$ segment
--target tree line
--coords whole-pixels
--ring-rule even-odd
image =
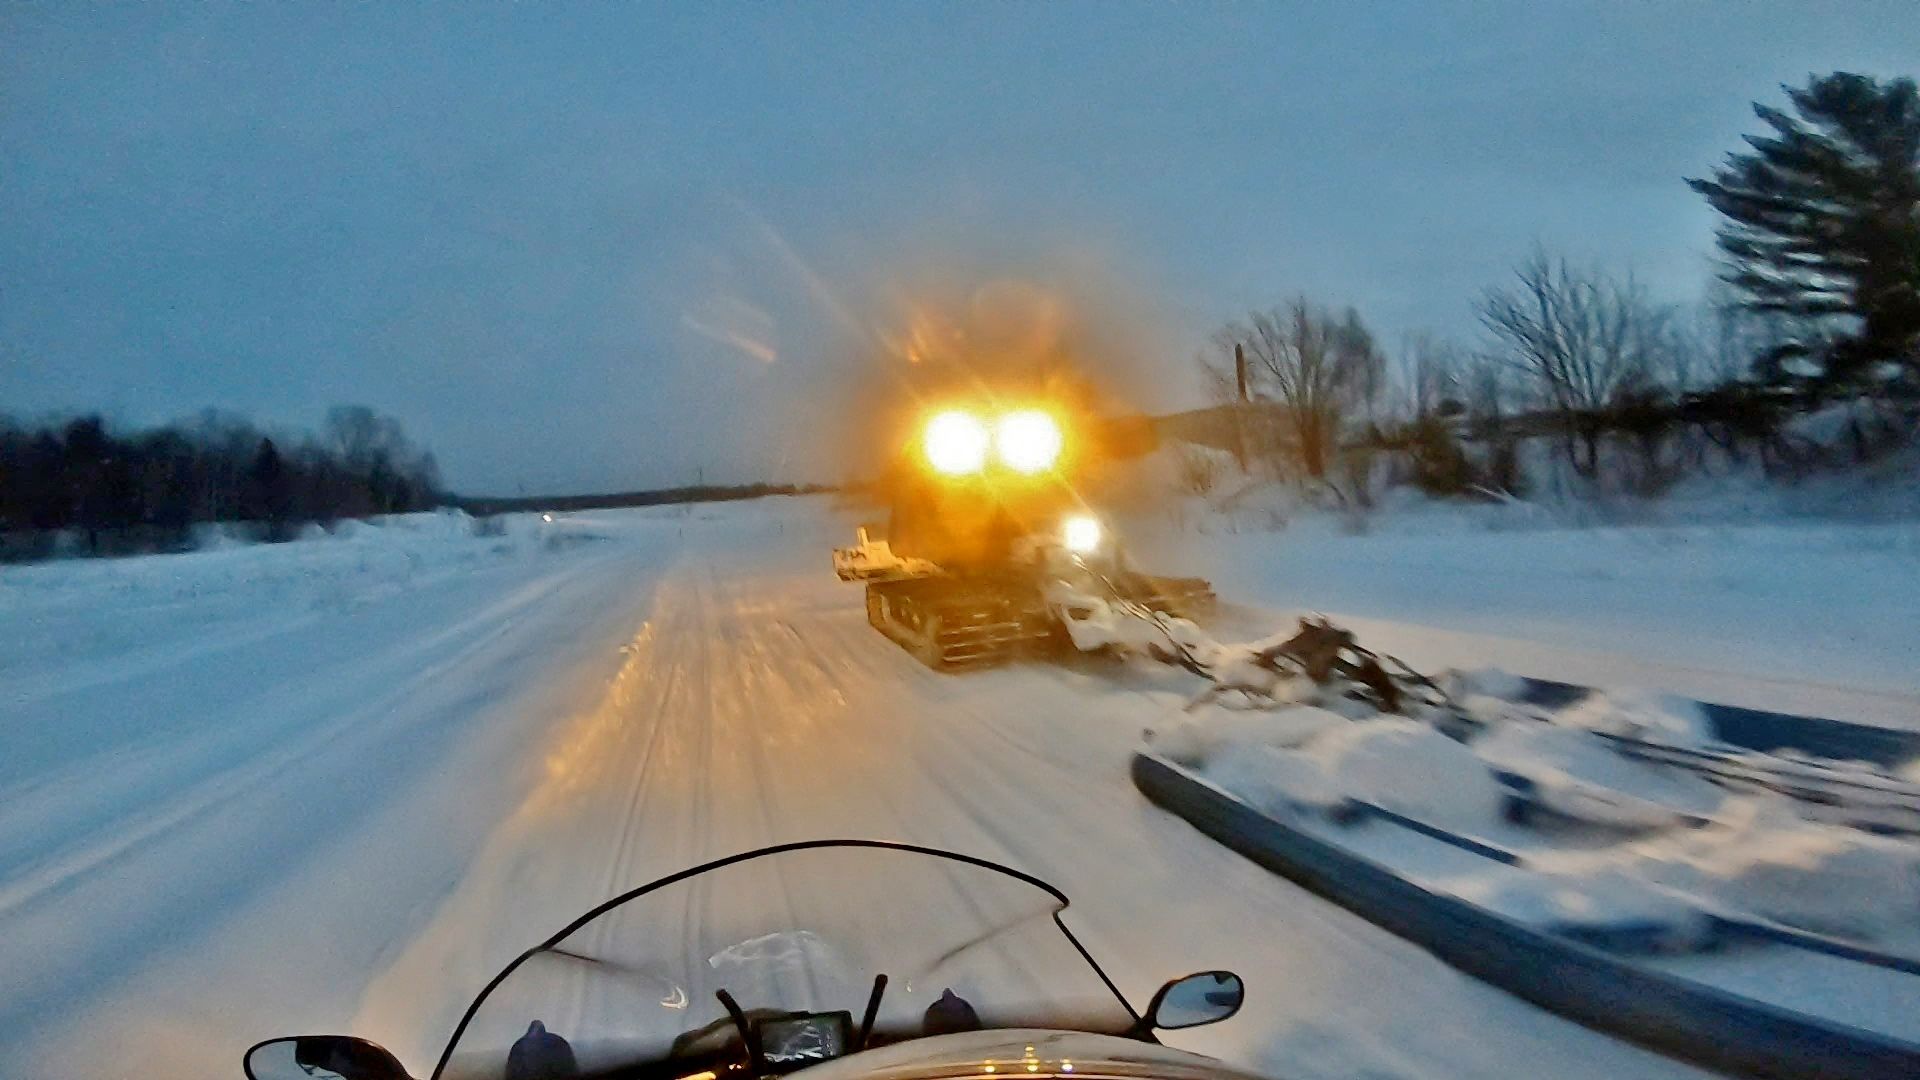
[[[1528,482],[1518,452],[1522,440],[1544,439],[1564,473],[1591,486],[1655,493],[1712,452],[1779,472],[1835,459],[1860,460],[1912,441],[1920,420],[1920,97],[1914,81],[1835,73],[1784,89],[1790,108],[1753,107],[1768,133],[1751,136],[1707,177],[1685,181],[1717,211],[1718,280],[1707,304],[1693,310],[1656,302],[1636,279],[1538,249],[1474,301],[1483,339],[1471,346],[1417,333],[1391,359],[1356,311],[1297,299],[1222,326],[1200,358],[1221,400],[1259,405],[1235,410],[1234,449],[1303,480],[1363,499],[1384,455],[1398,478],[1437,493],[1518,492]],[[1825,442],[1795,434],[1795,420],[1818,413],[1842,416]]]
[[[195,527],[212,523],[234,523],[262,541],[289,540],[305,524],[426,509],[443,500],[434,456],[414,446],[398,422],[359,405],[331,409],[316,436],[265,432],[243,418],[211,410],[190,421],[132,431],[117,431],[96,414],[34,425],[0,419],[0,557],[15,560],[45,557],[63,549],[89,556],[184,549],[192,545]]]
[[[800,484],[759,482],[739,485],[690,485],[671,488],[587,495],[458,498],[451,501],[466,512],[477,517],[532,511],[575,512],[593,510],[696,503],[748,500],[772,496],[816,494],[835,490],[829,485],[806,483]]]

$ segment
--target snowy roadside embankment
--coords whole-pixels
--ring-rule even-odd
[[[1062,581],[1050,590],[1077,648],[1163,662],[1205,680],[1182,716],[1148,733],[1152,752],[1194,770],[1263,813],[1284,819],[1310,815],[1338,823],[1385,811],[1421,829],[1438,830],[1489,857],[1486,876],[1447,874],[1439,887],[1521,920],[1552,928],[1663,919],[1679,927],[1712,913],[1766,919],[1811,932],[1920,940],[1920,789],[1906,780],[1920,756],[1910,741],[1903,760],[1879,763],[1763,753],[1723,741],[1706,705],[1642,692],[1586,693],[1548,708],[1531,693],[1529,682],[1492,670],[1424,676],[1394,658],[1364,649],[1351,632],[1322,620],[1302,620],[1297,631],[1243,644],[1222,643],[1200,626]],[[1821,729],[1840,732],[1845,724],[1778,717],[1803,731],[1802,747],[1852,745],[1812,738]],[[1551,831],[1523,827],[1540,813],[1555,820]]]
[[[1149,733],[1148,749],[1198,773],[1271,817],[1338,820],[1373,807],[1518,855],[1516,863],[1488,862],[1484,873],[1440,874],[1428,883],[1529,924],[1557,928],[1655,922],[1670,924],[1684,940],[1687,926],[1710,914],[1760,919],[1804,930],[1912,948],[1920,943],[1920,838],[1834,824],[1835,808],[1757,789],[1733,791],[1698,772],[1629,755],[1622,747],[1710,748],[1713,734],[1690,704],[1638,695],[1594,695],[1567,709],[1549,711],[1516,700],[1514,681],[1496,672],[1449,673],[1436,681],[1449,699],[1444,708],[1415,703],[1402,717],[1363,704],[1346,683],[1280,677],[1271,711],[1202,705]],[[1920,790],[1861,763],[1846,763],[1838,773],[1850,783],[1879,780],[1877,791],[1911,803]],[[1746,753],[1740,758],[1761,774],[1776,763],[1790,777],[1810,759]],[[1550,813],[1551,826],[1531,831],[1522,824],[1532,808]]]
[[[605,537],[605,528],[581,517],[546,520],[534,513],[477,520],[457,510],[338,522],[331,531],[312,526],[298,539],[282,544],[226,544],[191,553],[55,562],[0,568],[1,700],[27,701],[71,687],[75,679],[109,679],[142,664],[169,662],[185,651],[220,647],[284,626],[290,619],[364,607],[458,575],[558,552]]]
[[[1413,488],[1376,486],[1370,500],[1243,472],[1229,454],[1172,443],[1127,472],[1138,502],[1123,531],[1136,564],[1153,572],[1200,575],[1228,604],[1283,616],[1323,612],[1422,669],[1493,666],[1584,685],[1656,687],[1698,699],[1906,728],[1920,723],[1920,537],[1920,453],[1910,450],[1858,468],[1787,480],[1737,468],[1689,478],[1656,498],[1601,497],[1582,487],[1540,486],[1521,497],[1435,499]],[[1270,623],[1236,626],[1243,638],[1261,633]]]
[[[1493,671],[1426,678],[1362,648],[1339,627],[1305,622],[1294,637],[1234,647],[1209,641],[1203,631],[1152,616],[1163,641],[1146,651],[1209,679],[1179,718],[1151,729],[1135,775],[1144,792],[1228,845],[1311,887],[1488,981],[1567,1015],[1692,1055],[1690,1048],[1739,1046],[1740,1069],[1832,1039],[1852,1063],[1836,1075],[1883,1075],[1887,1060],[1920,1061],[1920,1021],[1908,1007],[1920,976],[1920,788],[1905,779],[1918,755],[1908,739],[1901,762],[1829,760],[1804,752],[1776,756],[1722,741],[1727,714],[1712,707],[1637,694],[1567,696]],[[1643,982],[1648,993],[1693,1001],[1718,1021],[1637,1016],[1602,988],[1619,979]],[[1775,717],[1801,726],[1806,748],[1857,746],[1859,729],[1827,721]],[[1490,966],[1459,952],[1464,943],[1498,940],[1520,951]],[[1803,1033],[1762,1050],[1751,1039],[1784,1016]],[[1539,977],[1561,963],[1589,973],[1575,990]]]
[[[329,1028],[344,1022],[365,970],[412,926],[544,765],[550,730],[592,699],[643,614],[650,585],[679,548],[677,524],[661,515],[518,516],[480,521],[452,513],[396,517],[282,544],[237,546],[184,554],[51,563],[0,569],[0,969],[9,972],[0,1000],[0,1075],[75,1075],[206,1075],[232,1069],[244,1040],[292,1026]],[[57,1031],[90,1030],[84,1065]]]
[[[1920,844],[1805,820],[1783,800],[1732,798],[1702,828],[1665,830],[1607,849],[1531,853],[1523,864],[1529,875],[1449,882],[1451,891],[1491,909],[1534,925],[1653,923],[1679,928],[1681,938],[1706,915],[1736,915],[1842,938],[1909,946],[1920,936]]]
[[[1533,507],[1424,504],[1376,514],[1363,532],[1350,532],[1336,516],[1320,512],[1287,520],[1282,528],[1211,513],[1178,523],[1142,521],[1131,536],[1137,563],[1150,569],[1207,576],[1223,600],[1258,613],[1224,613],[1248,637],[1294,614],[1324,612],[1424,670],[1487,665],[1585,685],[1656,687],[1698,699],[1901,727],[1920,724],[1920,523],[1799,520],[1742,524],[1569,525]]]
[[[263,591],[283,596],[299,591],[316,598],[348,591],[356,595],[478,563],[563,548],[605,536],[589,519],[527,513],[477,519],[455,509],[361,520],[345,519],[328,528],[311,526],[287,543],[215,542],[198,551],[177,554],[57,561],[0,568],[6,609],[104,602],[138,604],[215,598],[241,592],[251,603]]]
[[[1136,619],[1138,636],[1160,633],[1159,656],[1176,647],[1187,667],[1211,679],[1184,714],[1148,732],[1148,750],[1196,773],[1259,811],[1378,861],[1409,880],[1536,928],[1578,936],[1644,934],[1661,952],[1708,950],[1725,920],[1854,942],[1886,956],[1855,987],[1792,1005],[1844,1015],[1884,993],[1887,970],[1920,964],[1920,836],[1913,827],[1920,791],[1906,779],[1912,760],[1887,770],[1865,763],[1743,751],[1716,743],[1715,727],[1693,702],[1640,694],[1595,694],[1553,710],[1528,700],[1525,683],[1492,670],[1424,678],[1362,649],[1336,627],[1307,624],[1293,637],[1228,647],[1182,621]],[[1347,826],[1383,817],[1421,840],[1411,848]],[[1126,623],[1110,614],[1086,623],[1123,651],[1143,648],[1103,623]],[[1696,755],[1719,768],[1689,767]]]

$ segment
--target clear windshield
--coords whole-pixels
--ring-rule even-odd
[[[732,1037],[735,1029],[715,992],[725,989],[753,1019],[776,1013],[848,1011],[857,1030],[877,974],[889,979],[873,1029],[884,1039],[921,1033],[929,1007],[949,989],[969,1003],[983,1027],[1054,1027],[1119,1034],[1133,1018],[1056,920],[1065,902],[1043,886],[999,870],[925,852],[861,844],[785,849],[714,867],[638,894],[600,913],[529,955],[486,995],[453,1045],[443,1076],[465,1080],[507,1080],[509,1052],[534,1021],[566,1040],[583,1074],[695,1054]],[[555,1044],[537,1037],[521,1045],[523,1055]]]

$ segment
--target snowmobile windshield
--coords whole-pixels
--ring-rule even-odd
[[[432,1075],[453,1080],[512,1080],[550,1076],[669,1076],[725,1072],[751,1046],[774,1073],[785,1054],[795,1067],[856,1050],[877,975],[888,977],[874,1020],[870,1045],[964,1028],[1056,1028],[1120,1035],[1136,1018],[1059,918],[1067,898],[1049,885],[1010,869],[929,848],[835,840],[767,849],[685,871],[610,900],[516,960],[476,999]],[[748,1035],[722,1002],[722,991],[738,1004]]]

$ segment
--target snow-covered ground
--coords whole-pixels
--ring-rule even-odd
[[[1249,1007],[1239,1019],[1174,1040],[1279,1075],[1673,1077],[1697,1072],[1538,1011],[1443,966],[1420,950],[1263,872],[1141,800],[1125,777],[1131,747],[1182,699],[1123,673],[1032,666],[949,677],[927,671],[866,627],[858,589],[832,580],[826,555],[853,520],[822,498],[513,520],[502,536],[479,536],[461,519],[415,519],[291,545],[0,570],[0,972],[0,1077],[233,1076],[243,1047],[271,1033],[348,1029],[380,1039],[423,1073],[460,1007],[510,957],[610,893],[700,860],[772,842],[831,835],[901,838],[1001,858],[1056,882],[1076,900],[1068,918],[1132,996],[1186,970],[1231,966],[1249,978]],[[1440,531],[1213,533],[1166,568],[1212,574],[1244,624],[1270,630],[1297,607],[1350,614],[1368,639],[1419,664],[1492,664],[1531,674],[1621,682],[1900,723],[1920,697],[1915,531],[1903,526],[1829,526],[1810,531]]]
[[[1151,751],[1193,771],[1279,824],[1354,853],[1437,895],[1450,895],[1548,933],[1657,937],[1660,949],[1627,950],[1643,962],[1664,963],[1680,955],[1690,976],[1758,999],[1910,1041],[1916,1036],[1913,977],[1898,964],[1863,963],[1819,949],[1721,950],[1726,921],[1801,931],[1911,963],[1920,956],[1920,843],[1913,833],[1914,785],[1871,765],[1751,753],[1727,759],[1706,716],[1683,700],[1595,694],[1569,706],[1545,708],[1523,699],[1524,683],[1496,672],[1442,674],[1431,702],[1402,705],[1408,716],[1381,713],[1359,697],[1360,686],[1335,678],[1320,686],[1291,668],[1265,669],[1232,660],[1233,648],[1196,640],[1187,648],[1239,697],[1215,693],[1148,734]],[[1639,756],[1654,747],[1697,751],[1739,764],[1751,776],[1796,782],[1722,787],[1678,757]],[[1251,693],[1267,701],[1264,709],[1222,707]]]
[[[1276,532],[1254,521],[1191,517],[1177,525],[1154,521],[1140,544],[1154,565],[1175,561],[1212,578],[1222,599],[1259,609],[1236,628],[1248,634],[1272,630],[1275,613],[1323,612],[1359,632],[1363,641],[1426,669],[1496,666],[1520,674],[1609,687],[1640,686],[1722,703],[1906,727],[1920,723],[1920,522],[1720,524],[1563,527],[1531,506],[1435,506],[1379,515],[1357,534],[1329,515],[1307,516]]]

